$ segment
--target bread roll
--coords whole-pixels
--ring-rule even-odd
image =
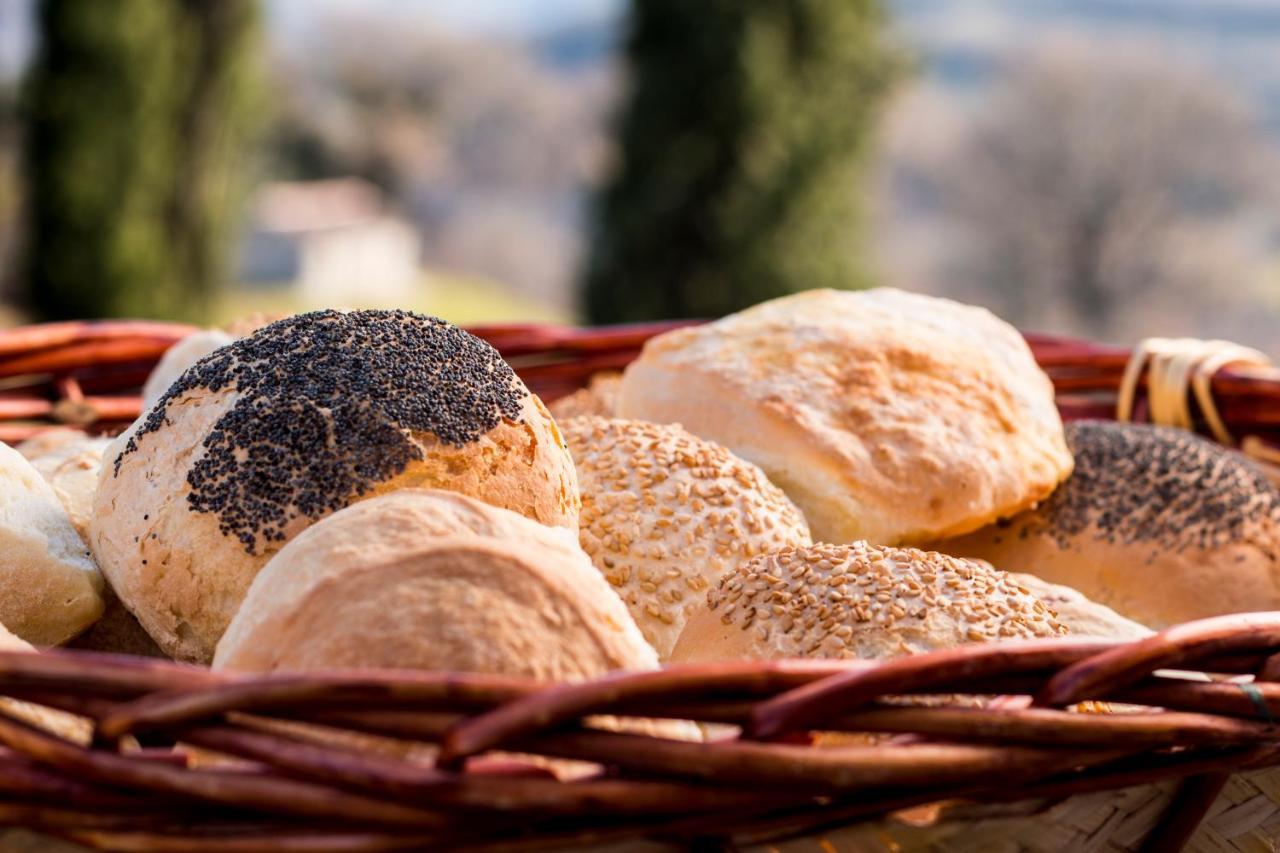
[[[622,598],[646,638],[664,660],[673,647],[689,613],[700,604],[709,585],[747,558],[790,545],[809,545],[810,537],[804,518],[787,497],[754,465],[739,459],[723,447],[695,437],[677,425],[660,425],[639,421],[586,417],[560,422],[575,462],[582,499],[579,538],[582,548]]]
[[[145,383],[142,394],[144,407],[149,408],[161,398],[173,383],[202,358],[218,349],[235,341],[236,337],[223,331],[215,329],[204,329],[185,336],[166,351],[152,370]]]
[[[15,446],[16,450],[29,461],[56,450],[64,445],[81,441],[85,435],[81,430],[67,427],[55,427],[48,429],[44,429],[31,438],[25,440]]]
[[[550,404],[549,408],[553,416],[559,421],[574,417],[590,416],[613,417],[617,415],[617,400],[621,382],[621,374],[613,371],[597,373],[592,376],[587,387],[574,392]]]
[[[799,657],[879,659],[1008,638],[1055,637],[1067,632],[1046,606],[990,565],[910,548],[887,548],[859,542],[848,545],[816,545],[805,548],[790,548],[747,561],[725,575],[709,590],[706,605],[691,615],[671,655],[672,662],[691,662]]]
[[[488,344],[442,321],[396,311],[324,312],[288,317],[215,352],[190,369],[108,450],[91,525],[91,545],[117,594],[166,653],[184,661],[207,661],[258,570],[290,539],[317,520],[356,501],[406,487],[441,486],[520,512],[539,522],[577,530],[578,493],[571,459],[549,414]]]
[[[82,745],[87,745],[90,739],[91,723],[86,719],[46,707],[4,697],[0,697],[0,711],[32,725]],[[17,651],[31,652],[35,650],[32,645],[20,639],[0,624],[0,651],[6,652]],[[0,850],[4,849],[0,843]]]
[[[1124,617],[1107,607],[1091,600],[1078,591],[1066,586],[1050,583],[1033,575],[1011,572],[1008,577],[1014,583],[1044,603],[1073,636],[1100,637],[1111,639],[1133,640],[1147,637],[1154,633],[1151,629]]]
[[[440,669],[528,676],[548,680],[580,680],[617,669],[653,669],[658,661],[620,600],[567,535],[478,502],[420,493],[385,496],[334,514],[284,547],[258,575],[216,651],[214,668],[257,672],[353,667]]]
[[[14,449],[0,443],[0,621],[25,641],[42,647],[64,643],[94,622],[103,613],[102,578],[56,493],[33,466]]]
[[[760,466],[802,509],[816,541],[844,542],[864,539],[883,544],[911,543],[968,531],[1029,506],[1050,493],[1072,468],[1050,382],[1018,332],[986,311],[945,300],[886,289],[859,292],[812,291],[774,300],[711,324],[672,331],[651,340],[624,375],[619,402],[619,416],[679,424]]]
[[[571,531],[539,525],[517,514],[456,493],[441,490],[403,489],[353,504],[303,531],[282,549],[255,579],[246,602],[258,602],[241,608],[219,645],[219,660],[229,648],[241,649],[236,655],[241,664],[260,670],[270,666],[262,655],[272,652],[277,641],[261,635],[265,621],[302,609],[309,595],[326,584],[339,583],[346,574],[370,570],[396,560],[435,538],[468,536],[512,542],[530,542],[540,553],[566,563],[581,564],[584,558]]]
[[[74,437],[60,441],[37,452],[34,447],[18,448],[53,489],[81,538],[86,540],[104,452],[111,442],[110,438],[89,436],[78,432]]]
[[[941,551],[985,559],[1004,570],[1030,573],[1052,583],[1067,585],[1124,616],[1155,629],[1198,618],[1228,613],[1280,609],[1280,493],[1255,467],[1224,448],[1178,429],[1106,422],[1069,423],[1066,434],[1076,459],[1075,474],[1039,507],[965,536],[937,544]]]

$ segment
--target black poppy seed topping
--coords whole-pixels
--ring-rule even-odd
[[[234,387],[240,397],[218,420],[203,441],[204,455],[188,472],[188,504],[193,511],[216,513],[223,533],[238,538],[248,553],[256,554],[260,542],[283,542],[285,526],[301,516],[314,520],[339,509],[424,456],[410,433],[429,433],[455,448],[476,440],[506,420],[518,422],[527,393],[510,367],[489,344],[442,320],[401,311],[322,311],[285,318],[203,358],[183,374],[160,398],[114,462],[116,476],[124,458],[138,449],[137,440],[168,425],[169,404],[196,388],[214,392]]]
[[[1030,531],[1047,533],[1065,550],[1072,539],[1092,527],[1095,534],[1111,543],[1132,544],[1142,542],[1157,544],[1161,550],[1208,549],[1257,538],[1252,531],[1265,530],[1268,522],[1280,530],[1280,492],[1254,466],[1215,444],[1180,429],[1084,420],[1066,425],[1066,438],[1076,460],[1073,475],[1030,516],[1032,522],[1019,533],[1024,538]],[[1270,548],[1270,542],[1254,543]]]

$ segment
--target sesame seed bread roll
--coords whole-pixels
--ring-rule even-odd
[[[593,374],[587,387],[574,392],[550,404],[549,408],[552,414],[558,421],[574,417],[590,416],[613,417],[617,414],[617,400],[621,382],[621,373],[612,371]]]
[[[1009,573],[1008,577],[1019,587],[1044,603],[1073,636],[1081,636],[1128,640],[1141,639],[1154,634],[1151,629],[1124,617],[1107,607],[1091,600],[1078,591],[1066,586],[1050,583],[1033,575],[1018,573]]]
[[[5,697],[0,697],[0,711],[27,723],[82,745],[86,745],[90,742],[91,724],[87,719],[39,705],[19,701]],[[0,625],[0,652],[35,652],[33,645],[12,634],[4,625]],[[0,842],[0,850],[6,849]]]
[[[108,450],[91,522],[90,543],[115,592],[166,654],[184,661],[207,662],[258,570],[290,539],[319,519],[354,502],[403,488],[439,486],[515,511],[542,523],[577,530],[578,493],[572,461],[551,416],[490,345],[443,321],[398,311],[323,311],[284,319],[213,353],[195,364]]]
[[[1076,459],[1074,475],[1038,507],[959,538],[936,543],[940,551],[984,559],[1003,570],[1026,573],[1076,589],[1090,599],[1153,629],[1213,615],[1280,609],[1280,492],[1251,464],[1222,447],[1178,429],[1106,422],[1078,422],[1067,425],[1067,439]]]
[[[858,292],[817,290],[773,300],[710,324],[673,331],[650,340],[624,374],[619,401],[619,416],[682,425],[692,433],[719,443],[761,468],[805,512],[814,540],[834,542],[914,543],[969,531],[1030,506],[1050,493],[1072,470],[1051,385],[1018,331],[983,309],[887,288]]]
[[[800,657],[880,659],[1008,638],[1056,637],[1068,633],[1044,604],[987,564],[909,548],[889,548],[859,542],[848,545],[821,545],[788,549],[749,560],[725,575],[709,590],[705,606],[691,615],[671,655],[672,663]]]
[[[8,445],[0,444],[0,623],[27,642],[43,647],[61,644],[74,637],[98,619],[103,609],[103,579],[53,488],[24,457]]]
[[[745,559],[790,545],[810,544],[807,523],[794,505],[756,466],[738,458],[722,446],[695,437],[677,425],[662,425],[639,421],[586,417],[560,422],[575,462],[582,499],[579,534],[580,545],[626,604],[646,638],[664,660],[670,652],[690,612],[700,605],[708,586]]]
[[[110,438],[89,436],[82,433],[77,433],[70,438],[47,445],[42,449],[28,447],[25,453],[22,445],[18,448],[53,489],[79,535],[86,540],[104,452],[111,442]]]
[[[213,329],[204,329],[185,336],[165,351],[145,382],[142,394],[144,408],[149,408],[161,398],[173,383],[202,358],[218,349],[235,341],[236,337],[224,331]]]

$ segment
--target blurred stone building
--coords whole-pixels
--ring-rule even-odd
[[[240,281],[252,289],[288,291],[302,305],[313,307],[349,304],[400,304],[421,295],[423,280],[420,269],[421,241],[415,227],[389,212],[379,188],[357,177],[318,181],[268,183],[260,189],[253,203],[248,231],[241,244]]]

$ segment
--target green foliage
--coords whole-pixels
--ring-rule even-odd
[[[866,283],[860,239],[863,216],[859,182],[881,103],[903,64],[883,35],[883,17],[875,0],[638,0],[632,4],[629,42],[630,98],[620,122],[620,167],[599,201],[598,226],[586,281],[586,313],[596,322],[721,315],[772,297],[814,287],[857,287]]]
[[[31,198],[31,231],[26,263],[30,307],[47,317],[140,316],[196,316],[205,309],[224,276],[246,169],[246,148],[259,115],[259,11],[252,0],[47,0],[39,5],[41,52],[26,87],[28,185]]]

